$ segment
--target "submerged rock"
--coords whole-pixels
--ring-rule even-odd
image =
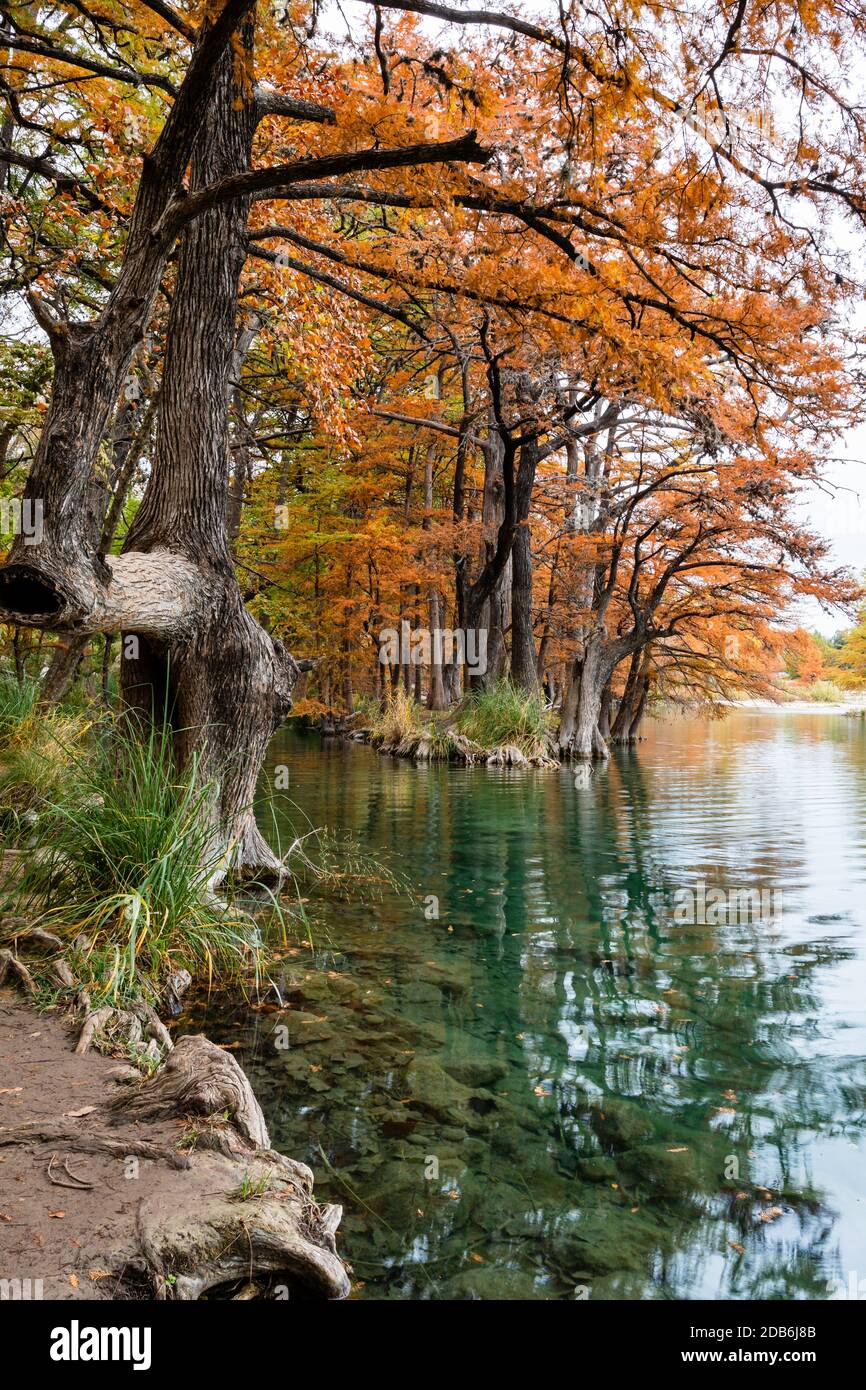
[[[470,1113],[469,1105],[473,1092],[449,1075],[439,1063],[430,1058],[415,1058],[407,1069],[405,1079],[414,1105],[426,1111],[444,1123],[455,1122],[465,1122]]]
[[[630,1146],[652,1134],[653,1130],[652,1123],[642,1108],[633,1102],[615,1097],[608,1096],[600,1099],[593,1105],[591,1113],[592,1128],[604,1144],[619,1147]]]
[[[577,1162],[577,1171],[580,1177],[587,1181],[592,1182],[612,1181],[616,1179],[618,1169],[615,1162],[611,1157],[601,1155],[580,1157]]]
[[[441,1298],[462,1301],[543,1301],[546,1295],[538,1286],[530,1272],[501,1266],[487,1266],[479,1264],[456,1275],[447,1282],[441,1293]]]
[[[635,1175],[644,1186],[650,1186],[667,1197],[681,1197],[690,1201],[695,1191],[701,1187],[699,1167],[695,1154],[690,1147],[663,1143],[641,1145],[624,1152],[620,1157],[621,1166]]]
[[[508,1065],[497,1058],[479,1055],[446,1061],[443,1064],[446,1071],[461,1084],[473,1089],[490,1087],[505,1077],[508,1072]]]

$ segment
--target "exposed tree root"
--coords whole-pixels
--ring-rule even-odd
[[[4,983],[8,975],[15,979],[32,995],[35,991],[35,983],[27,967],[7,948],[1,948],[0,953],[0,984]]]
[[[85,991],[80,989],[77,1003],[87,1011],[74,1051],[83,1056],[97,1039],[142,1043],[149,1036],[148,1050],[158,1063],[162,1049],[166,1059],[151,1078],[125,1085],[107,1103],[59,1118],[45,1117],[0,1130],[0,1146],[53,1147],[47,1171],[50,1184],[80,1191],[88,1186],[60,1155],[77,1152],[154,1160],[184,1174],[159,1183],[157,1194],[142,1199],[123,1259],[126,1265],[137,1264],[150,1281],[157,1298],[195,1299],[204,1296],[233,1296],[242,1281],[245,1296],[287,1297],[294,1286],[328,1300],[346,1297],[350,1280],[336,1252],[335,1233],[342,1214],[339,1206],[321,1208],[314,1202],[312,1170],[272,1150],[264,1116],[249,1082],[232,1055],[201,1036],[184,1036],[175,1045],[152,1007],[139,1000],[127,1009],[91,1008]],[[0,980],[10,974],[31,993],[36,988],[28,967],[9,949],[0,950]],[[21,933],[14,942],[18,948],[57,949],[49,933]],[[76,983],[62,956],[47,963],[55,978],[74,989]],[[171,1120],[187,1120],[186,1149],[172,1145]],[[139,1138],[141,1122],[152,1121],[162,1143]],[[175,1000],[189,982],[181,976],[171,984]]]
[[[110,1034],[120,1034],[129,1044],[140,1044],[146,1039],[153,1045],[146,1048],[155,1061],[160,1060],[160,1048],[165,1054],[172,1050],[173,1044],[167,1029],[151,1006],[139,1000],[127,1010],[106,1006],[87,1012],[75,1050],[80,1055],[84,1055],[93,1043]]]
[[[129,1137],[119,1137],[109,1132],[57,1121],[42,1119],[12,1128],[0,1129],[0,1147],[13,1145],[46,1143],[61,1144],[66,1148],[88,1153],[105,1153],[122,1158],[132,1156],[165,1162],[175,1169],[186,1169],[190,1167],[190,1158],[176,1149]]]
[[[333,1227],[340,1221],[340,1208],[319,1209],[309,1196],[292,1184],[284,1186],[282,1167],[267,1154],[253,1157],[244,1175],[244,1186],[232,1192],[209,1192],[198,1198],[192,1208],[158,1198],[143,1203],[138,1214],[139,1244],[155,1281],[157,1298],[192,1300],[242,1279],[251,1283],[264,1274],[277,1286],[276,1297],[287,1297],[293,1284],[299,1283],[308,1291],[330,1300],[345,1297],[350,1288],[348,1277],[333,1248]],[[201,1156],[210,1183],[224,1185],[238,1165],[218,1154]]]
[[[126,1117],[161,1118],[192,1115],[205,1117],[226,1114],[242,1138],[255,1148],[270,1149],[270,1142],[263,1114],[247,1078],[232,1056],[201,1035],[182,1037],[164,1065],[153,1079],[130,1094],[123,1094],[110,1103],[112,1110],[123,1111]]]

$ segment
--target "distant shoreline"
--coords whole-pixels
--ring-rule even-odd
[[[793,713],[860,714],[866,712],[866,692],[845,701],[813,701],[796,699],[776,702],[768,699],[758,699],[727,701],[723,702],[728,708],[741,711]]]

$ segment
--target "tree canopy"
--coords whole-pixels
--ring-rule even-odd
[[[283,682],[278,718],[296,680],[272,642],[315,664],[304,691],[310,710],[350,710],[356,695],[403,687],[442,709],[472,683],[505,676],[559,704],[562,752],[604,756],[606,701],[638,697],[648,681],[713,699],[733,689],[763,689],[802,597],[851,609],[861,590],[802,519],[802,487],[815,483],[862,406],[862,366],[853,306],[861,291],[866,132],[860,95],[866,16],[857,3],[565,4],[478,11],[419,0],[353,5],[350,19],[319,3],[3,3],[4,338],[0,486],[45,506],[45,539],[34,547],[18,535],[0,579],[0,600],[20,649],[59,632],[46,684],[56,695],[94,634],[126,631],[188,650],[202,573],[234,571],[245,611],[267,638],[256,683]],[[421,667],[382,664],[379,634],[400,627],[484,632],[488,664],[477,678],[445,657]],[[184,630],[139,607],[144,585],[189,591]],[[195,718],[227,718],[219,699]]]

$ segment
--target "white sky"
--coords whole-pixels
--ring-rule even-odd
[[[831,464],[827,471],[827,477],[834,487],[832,494],[812,487],[804,491],[804,516],[812,528],[832,542],[834,562],[851,566],[859,574],[866,569],[866,422],[849,433],[843,450],[845,458]],[[815,628],[826,636],[832,636],[837,630],[850,624],[844,614],[824,613],[817,603],[810,602],[803,605],[802,617],[804,625]]]

